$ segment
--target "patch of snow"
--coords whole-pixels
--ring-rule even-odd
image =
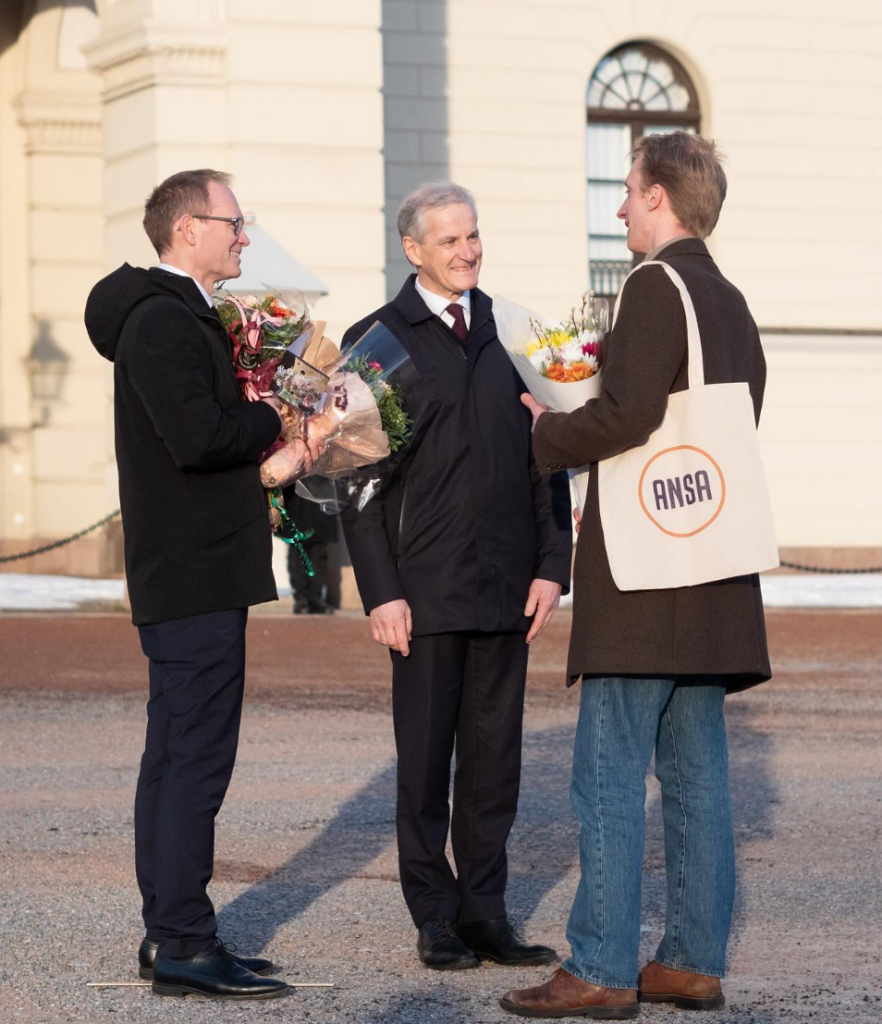
[[[882,574],[820,574],[796,573],[791,575],[762,575],[761,582],[764,604],[768,607],[868,608],[882,607]]]
[[[882,574],[796,574],[792,575],[763,575],[761,581],[764,602],[767,607],[868,608],[882,608]],[[98,603],[122,603],[124,595],[124,581],[117,579],[90,579],[77,577],[0,573],[0,611],[56,611],[75,610],[83,605]],[[290,597],[291,591],[287,576],[284,545],[277,545],[274,554],[274,567],[280,597]],[[572,607],[572,594],[561,599],[561,608]]]
[[[882,574],[814,574],[800,573],[791,575],[761,575],[761,585],[765,607],[800,608],[882,608]],[[561,599],[560,608],[572,607],[572,592]]]
[[[117,579],[92,579],[64,576],[0,573],[0,610],[13,611],[75,610],[82,605],[98,602],[122,603],[124,595],[125,581]]]

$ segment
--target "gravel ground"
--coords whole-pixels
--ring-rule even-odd
[[[132,864],[132,798],[142,737],[145,670],[135,631],[120,615],[0,616],[0,935],[6,954],[0,964],[0,1020],[36,1024],[79,1022],[218,1024],[258,1021],[376,1024],[511,1022],[495,1002],[506,989],[542,982],[550,969],[483,968],[446,976],[420,967],[414,951],[415,935],[398,889],[394,828],[394,750],[389,710],[388,659],[369,641],[361,615],[296,620],[262,608],[250,623],[249,688],[237,771],[219,821],[216,879],[211,883],[224,937],[251,954],[264,950],[282,964],[288,981],[333,981],[334,989],[293,989],[285,999],[239,1004],[157,998],[146,989],[90,990],[87,980],[136,980],[135,953],[141,934]],[[702,1015],[707,1024],[868,1023],[882,1020],[880,841],[882,837],[882,697],[879,686],[882,612],[772,612],[768,615],[776,680],[728,702],[740,879],[725,1010]],[[566,794],[578,696],[561,685],[569,617],[562,613],[532,650],[520,816],[510,844],[509,909],[530,936],[566,951],[564,927],[578,877],[577,834]],[[647,960],[659,938],[665,904],[659,797],[653,780],[649,787],[643,934]],[[673,1024],[683,1013],[662,1006],[643,1011],[642,1021]]]

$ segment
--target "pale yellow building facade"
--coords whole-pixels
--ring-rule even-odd
[[[626,3],[604,0],[3,0],[0,10],[0,554],[79,531],[116,507],[109,368],[93,351],[81,323],[84,302],[93,281],[125,260],[144,265],[156,262],[140,226],[144,198],[161,178],[186,167],[215,166],[232,172],[243,209],[326,285],[316,309],[335,335],[396,292],[406,272],[393,224],[400,197],[424,179],[451,178],[471,188],[478,200],[486,255],[481,287],[563,316],[620,243],[608,209],[624,159],[599,168],[593,123],[607,125],[609,138],[663,127],[662,103],[634,70],[637,51],[650,55],[656,78],[668,64],[680,75],[666,100],[673,114],[719,142],[727,157],[729,196],[710,246],[723,271],[745,294],[762,331],[770,370],[761,435],[783,550],[832,564],[867,563],[882,556],[882,301],[875,242],[882,233],[882,141],[875,129],[882,95],[882,6],[862,0],[839,3],[684,0]],[[94,573],[118,570],[118,537],[106,530],[46,556],[4,568]],[[591,115],[587,90],[592,80],[612,83],[612,105]],[[618,117],[614,93],[632,87]]]

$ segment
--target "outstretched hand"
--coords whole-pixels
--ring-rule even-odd
[[[532,430],[535,431],[536,424],[540,416],[544,413],[550,411],[547,407],[538,402],[528,393],[523,393],[520,398],[521,402],[529,409],[533,418]]]

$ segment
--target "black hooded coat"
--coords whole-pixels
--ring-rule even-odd
[[[93,287],[85,311],[86,328],[97,352],[114,363],[115,438],[128,586],[134,624],[140,626],[206,612],[245,607],[277,598],[271,566],[271,538],[265,494],[260,481],[257,457],[279,435],[279,417],[268,404],[242,402],[232,365],[229,340],[224,328],[193,280],[155,268],[145,270],[125,264]]]

